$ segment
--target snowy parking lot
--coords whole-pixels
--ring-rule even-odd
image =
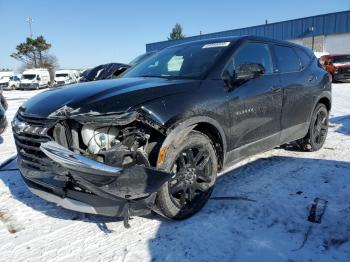
[[[40,199],[28,190],[21,179],[15,160],[0,168],[0,261],[179,261],[345,261],[350,261],[350,84],[345,84],[333,84],[333,106],[330,118],[330,125],[328,137],[323,149],[313,153],[298,152],[290,148],[279,148],[250,158],[234,166],[228,171],[220,175],[211,200],[197,215],[185,221],[175,222],[166,220],[156,215],[145,217],[135,217],[130,221],[131,229],[125,229],[121,220],[99,216],[82,214],[64,209]],[[9,104],[7,115],[10,121],[20,105],[39,91],[4,91]],[[9,127],[0,139],[0,164],[16,153],[11,130]],[[316,197],[327,202],[325,212],[320,223],[308,222],[309,208]]]

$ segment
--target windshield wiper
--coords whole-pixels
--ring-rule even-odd
[[[174,76],[168,75],[170,76],[162,75],[141,75],[137,77],[151,77],[158,78],[173,79],[197,79],[196,77],[184,76]]]
[[[154,75],[141,75],[137,77],[151,77],[160,78],[164,78],[164,76]]]

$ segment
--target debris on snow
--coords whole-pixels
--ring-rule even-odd
[[[322,217],[324,214],[325,213],[328,201],[323,199],[317,198],[315,198],[309,210],[309,212],[308,221],[309,221],[313,223],[321,223]]]

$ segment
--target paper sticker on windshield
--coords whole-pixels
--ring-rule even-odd
[[[221,47],[225,47],[229,45],[231,43],[229,42],[220,42],[216,43],[212,43],[204,45],[202,48],[210,48]]]

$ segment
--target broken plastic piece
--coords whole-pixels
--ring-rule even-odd
[[[129,228],[131,227],[129,223],[130,217],[129,202],[126,202],[123,208],[122,214],[123,216],[123,223],[125,228]]]
[[[323,215],[324,215],[327,205],[328,201],[323,199],[317,198],[315,198],[310,208],[308,219],[308,221],[309,221],[313,223],[321,223]]]

